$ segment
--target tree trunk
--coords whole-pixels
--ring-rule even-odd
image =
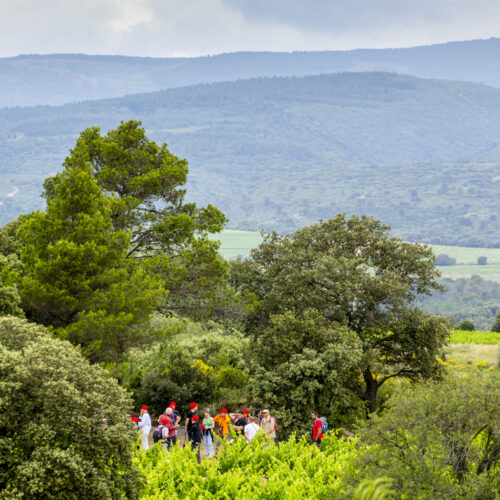
[[[377,406],[377,395],[379,386],[377,380],[373,378],[371,372],[368,368],[363,374],[364,379],[366,386],[365,396],[365,400],[367,405],[367,410],[368,414],[376,412]]]

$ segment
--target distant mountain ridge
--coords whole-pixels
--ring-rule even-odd
[[[30,106],[42,104],[60,105],[65,103],[114,97],[203,83],[230,81],[265,76],[300,76],[347,71],[365,72],[370,71],[392,72],[430,78],[468,81],[500,87],[500,37],[487,40],[476,40],[397,49],[360,49],[349,51],[294,52],[288,53],[258,52],[242,52],[192,58],[148,58],[117,56],[101,56],[62,54],[56,55],[27,55],[0,59],[0,107],[15,106]]]
[[[500,89],[472,83],[432,80],[385,73],[340,73],[318,76],[267,78],[198,85],[112,99],[85,102],[57,107],[5,108],[0,111],[0,218],[3,223],[23,212],[42,206],[39,196],[44,178],[58,170],[80,131],[89,126],[98,125],[105,131],[128,119],[141,119],[150,136],[158,142],[167,142],[171,151],[190,161],[189,195],[195,202],[216,204],[227,213],[231,228],[255,230],[261,227],[286,231],[340,212],[372,215],[393,226],[394,232],[409,240],[469,246],[500,246],[500,215],[498,207],[500,178]]]

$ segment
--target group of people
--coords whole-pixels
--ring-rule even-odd
[[[203,441],[207,458],[214,455],[214,445],[222,440],[231,438],[231,429],[246,438],[247,442],[251,442],[260,430],[266,437],[272,441],[276,441],[277,421],[268,409],[257,410],[252,417],[248,409],[231,413],[224,407],[216,416],[212,417],[209,408],[205,408],[202,419],[198,414],[198,405],[193,402],[189,407],[184,425],[185,433],[192,449],[196,451],[198,462],[200,462],[200,448]],[[157,418],[158,425],[153,432],[153,442],[158,442],[168,450],[177,443],[178,432],[182,418],[178,410],[175,401],[172,401],[163,414]],[[141,406],[140,417],[131,419],[137,426],[137,430],[141,432],[141,447],[145,450],[149,449],[149,438],[152,427],[152,423],[147,406]],[[319,446],[328,427],[326,419],[320,418],[317,412],[312,412],[311,417],[313,421],[312,436],[313,441]]]

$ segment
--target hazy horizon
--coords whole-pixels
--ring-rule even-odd
[[[23,55],[76,54],[151,57],[196,57],[237,52],[292,52],[392,48],[403,48],[451,42],[493,38],[500,35],[497,20],[500,16],[500,3],[495,0],[423,0],[417,3],[410,0],[384,0],[374,3],[365,0],[341,1],[311,0],[305,5],[299,0],[277,1],[270,4],[261,0],[193,0],[187,4],[178,0],[86,0],[79,2],[64,0],[49,0],[43,3],[33,0],[11,3],[0,0],[0,17],[3,21],[0,36],[0,58]]]

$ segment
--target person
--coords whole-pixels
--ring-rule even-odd
[[[142,449],[146,452],[149,448],[149,436],[151,429],[151,420],[150,416],[148,412],[148,408],[146,405],[142,405],[140,412],[140,420],[138,424],[138,429],[142,430],[141,443]]]
[[[250,417],[249,416],[247,425],[244,428],[244,435],[248,443],[250,443],[260,429],[257,417]]]
[[[269,439],[274,442],[276,438],[276,422],[275,418],[271,416],[268,409],[264,409],[262,412],[262,419],[260,425],[261,429],[265,432]]]
[[[201,461],[200,450],[202,439],[202,434],[201,427],[199,422],[199,418],[197,415],[193,415],[191,419],[192,419],[191,428],[190,430],[191,434],[191,448],[193,451],[197,448],[197,461],[198,465]]]
[[[254,417],[255,418],[257,419],[257,422],[259,425],[260,426],[262,416],[261,415],[261,410],[259,409],[257,410],[256,411]]]
[[[175,435],[175,433],[179,427],[179,425],[173,423],[172,419],[173,411],[171,407],[167,407],[165,414],[161,417],[160,422],[164,427],[163,429],[162,438],[165,442],[167,451],[171,449]]]
[[[169,406],[173,411],[171,419],[173,424],[179,426],[181,419],[182,418],[179,412],[176,408],[177,408],[176,402],[172,401],[169,405]],[[172,440],[172,445],[176,445],[177,441],[177,437],[178,431],[176,430]]]
[[[243,435],[244,433],[244,429],[248,422],[247,421],[243,412],[239,411],[237,413],[237,417],[234,422],[233,427],[234,430],[239,434]]]
[[[213,456],[213,436],[212,432],[213,428],[213,420],[210,415],[210,408],[206,408],[204,414],[204,418],[201,426],[204,444],[206,452],[206,456]]]
[[[219,438],[226,439],[230,436],[230,426],[231,420],[228,414],[228,410],[224,407],[217,416],[213,418],[213,420],[217,426],[217,435]]]
[[[191,435],[192,419],[195,414],[196,414],[197,408],[197,404],[193,401],[190,405],[189,410],[187,414],[185,425],[185,429],[186,435],[189,441],[191,441]]]
[[[319,417],[318,413],[314,410],[311,414],[311,417],[314,422],[313,425],[312,434],[312,438],[314,442],[319,447],[323,438],[323,424]]]

